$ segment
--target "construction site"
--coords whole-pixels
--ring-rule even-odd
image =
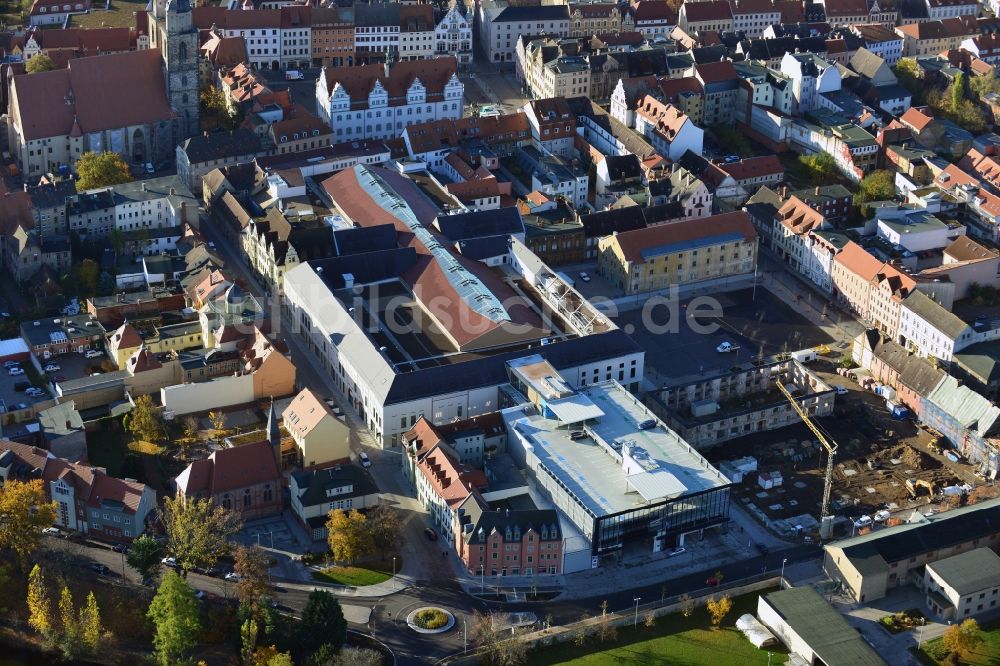
[[[829,514],[835,516],[834,536],[872,528],[876,522],[891,522],[893,512],[920,507],[935,510],[957,506],[963,495],[974,491],[982,482],[971,465],[940,449],[935,434],[917,426],[913,421],[894,418],[888,410],[884,399],[835,374],[816,372],[826,383],[850,389],[838,397],[832,415],[811,419],[815,427],[836,447],[829,501]],[[714,465],[739,477],[732,489],[733,500],[780,536],[814,539],[819,535],[828,454],[816,434],[802,421],[794,425],[733,439],[704,453]]]

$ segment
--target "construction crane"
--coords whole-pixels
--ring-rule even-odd
[[[809,415],[800,405],[784,385],[780,377],[775,380],[778,388],[804,423],[816,436],[827,451],[827,459],[821,508],[821,524],[823,519],[830,515],[830,505],[834,459],[837,452],[837,444],[829,439],[825,435],[813,421]]]

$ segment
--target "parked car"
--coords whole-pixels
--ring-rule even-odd
[[[128,552],[128,547],[124,544],[117,543],[112,546],[112,550],[117,553],[123,553],[123,554]]]
[[[372,464],[367,454],[363,451],[359,453],[359,457],[361,464],[364,468],[370,468]]]
[[[199,589],[195,591],[194,595],[196,599],[201,600],[205,598],[205,593],[204,591]]]
[[[88,359],[98,358],[104,355],[102,352],[98,350],[93,349],[85,352],[84,356]]]
[[[736,351],[740,349],[739,345],[726,341],[725,341],[718,345],[716,349],[718,353],[728,353]]]
[[[40,397],[45,395],[45,391],[39,388],[35,387],[29,387],[24,391],[27,396],[32,397]]]
[[[238,582],[242,580],[243,576],[234,571],[226,574],[224,577],[225,580],[230,581]]]
[[[4,362],[3,367],[6,369],[20,365],[20,362],[16,361],[10,361],[10,360]]]
[[[854,521],[854,526],[859,529],[870,526],[873,522],[872,517],[867,515],[863,515]]]
[[[145,170],[147,174],[151,175],[155,173],[155,169],[152,163],[148,161],[145,165]]]
[[[583,282],[589,282],[591,279],[589,275],[586,271],[582,271],[578,273],[580,278]]]
[[[176,559],[173,557],[167,556],[169,557],[164,557],[161,561],[162,565],[172,568],[177,568],[178,565]]]
[[[834,387],[835,389],[835,394],[839,396],[847,395],[848,393],[848,388],[847,390],[844,386],[838,385]]]
[[[16,404],[16,409],[19,410],[23,410],[28,409],[28,405],[25,403],[21,402]]]
[[[14,366],[8,369],[8,376],[17,376],[25,374],[23,369],[17,366]]]
[[[59,536],[61,532],[58,528],[54,527],[47,527],[42,530],[43,534],[51,536]]]
[[[686,547],[676,547],[666,552],[666,557],[673,557],[681,555],[686,552]]]
[[[425,528],[424,532],[427,538],[431,541],[438,541],[438,536],[435,530],[429,527]]]
[[[54,363],[50,363],[44,366],[44,371],[47,373],[57,372],[61,370],[61,366]]]
[[[704,584],[708,587],[714,587],[720,585],[720,580],[714,577],[707,578]]]
[[[101,575],[108,573],[108,567],[102,564],[96,563],[89,565],[91,569]]]

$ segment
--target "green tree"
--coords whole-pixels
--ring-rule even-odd
[[[965,85],[966,77],[964,73],[958,73],[953,82],[951,88],[951,110],[955,112],[966,98],[965,89]]]
[[[330,512],[326,526],[328,530],[328,544],[335,561],[344,561],[352,563],[357,559],[371,552],[371,541],[366,522],[366,517],[355,509],[346,514],[343,510],[337,509]]]
[[[185,573],[196,567],[207,568],[214,566],[218,559],[228,548],[229,541],[243,526],[238,514],[217,505],[209,498],[199,499],[184,499],[166,497],[163,515],[163,521],[168,536],[167,551],[176,559],[181,571]]]
[[[743,157],[747,157],[752,156],[753,152],[750,142],[744,134],[738,131],[734,126],[718,124],[710,127],[709,130],[715,137],[719,145],[723,146],[725,150]]]
[[[54,70],[56,66],[52,59],[47,55],[43,53],[40,53],[30,59],[25,66],[25,71],[30,74]]]
[[[100,610],[93,591],[88,593],[86,606],[80,610],[79,619],[79,627],[80,637],[85,647],[92,653],[96,653],[100,645],[101,639],[104,633],[104,629],[101,622]]]
[[[827,153],[823,152],[819,152],[812,155],[801,155],[798,159],[805,169],[811,185],[827,185],[834,181],[838,178],[838,167],[833,157]]]
[[[922,72],[918,66],[915,58],[901,58],[893,68],[894,73],[902,86],[906,88],[913,96],[912,104],[916,105],[923,102],[924,98],[923,92],[924,84]]]
[[[53,524],[56,518],[56,504],[47,499],[42,479],[35,479],[24,482],[12,479],[6,481],[0,489],[0,548],[14,551],[22,570],[26,569],[30,556],[37,548],[41,535],[41,530]]]
[[[1000,78],[998,78],[994,70],[984,75],[971,77],[970,82],[971,91],[978,101],[986,95],[991,93],[1000,94]]]
[[[383,560],[388,550],[394,548],[399,541],[402,528],[402,522],[398,510],[386,504],[378,504],[366,515],[366,524],[370,540],[373,546],[380,550]]]
[[[43,571],[36,563],[29,574],[28,583],[27,605],[29,614],[28,622],[30,626],[45,637],[49,637],[53,631],[52,606]]]
[[[248,618],[241,626],[241,654],[244,664],[251,664],[253,654],[256,648],[258,633],[258,626],[256,621],[252,618]]]
[[[153,579],[160,570],[160,563],[162,556],[162,546],[150,535],[144,534],[134,539],[127,553],[126,558],[127,564],[139,574],[143,582]]]
[[[309,594],[298,628],[298,643],[307,654],[315,651],[324,645],[328,644],[333,646],[338,651],[346,640],[347,624],[340,605],[336,597],[327,591],[315,590]]]
[[[154,634],[153,641],[156,659],[161,666],[170,666],[181,660],[185,653],[197,644],[201,624],[199,611],[194,592],[190,587],[177,573],[170,571],[164,577],[148,609],[147,616],[154,625]]]
[[[259,648],[254,652],[251,658],[250,666],[293,666],[291,654],[287,652],[279,652],[274,645]]]
[[[93,153],[89,151],[82,154],[76,165],[78,176],[77,185],[79,191],[126,183],[132,180],[128,165],[120,154],[112,152]]]
[[[155,443],[163,439],[165,431],[162,414],[149,395],[141,395],[135,399],[135,404],[124,420],[125,428],[132,434],[139,439]]]
[[[860,182],[859,192],[854,197],[854,203],[863,208],[863,214],[868,215],[869,211],[868,203],[877,201],[892,200],[895,196],[894,176],[892,172],[887,170],[875,170]]]

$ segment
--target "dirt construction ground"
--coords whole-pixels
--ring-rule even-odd
[[[844,386],[850,393],[837,397],[834,416],[816,420],[818,425],[838,446],[834,469],[831,509],[836,515],[853,518],[885,508],[892,511],[926,505],[931,501],[928,485],[938,492],[946,486],[963,484],[982,485],[972,466],[963,462],[954,463],[929,446],[935,439],[934,435],[918,427],[913,420],[899,420],[891,417],[882,398],[837,374],[832,362],[818,361],[811,366],[828,384]],[[745,475],[743,482],[734,486],[733,500],[778,532],[790,536],[798,524],[803,527],[803,535],[818,529],[826,456],[815,435],[804,425],[796,425],[727,442],[704,453],[713,464],[750,455],[758,460],[758,472]],[[781,472],[782,484],[768,490],[757,484],[759,472]],[[915,485],[916,496],[907,488]]]

